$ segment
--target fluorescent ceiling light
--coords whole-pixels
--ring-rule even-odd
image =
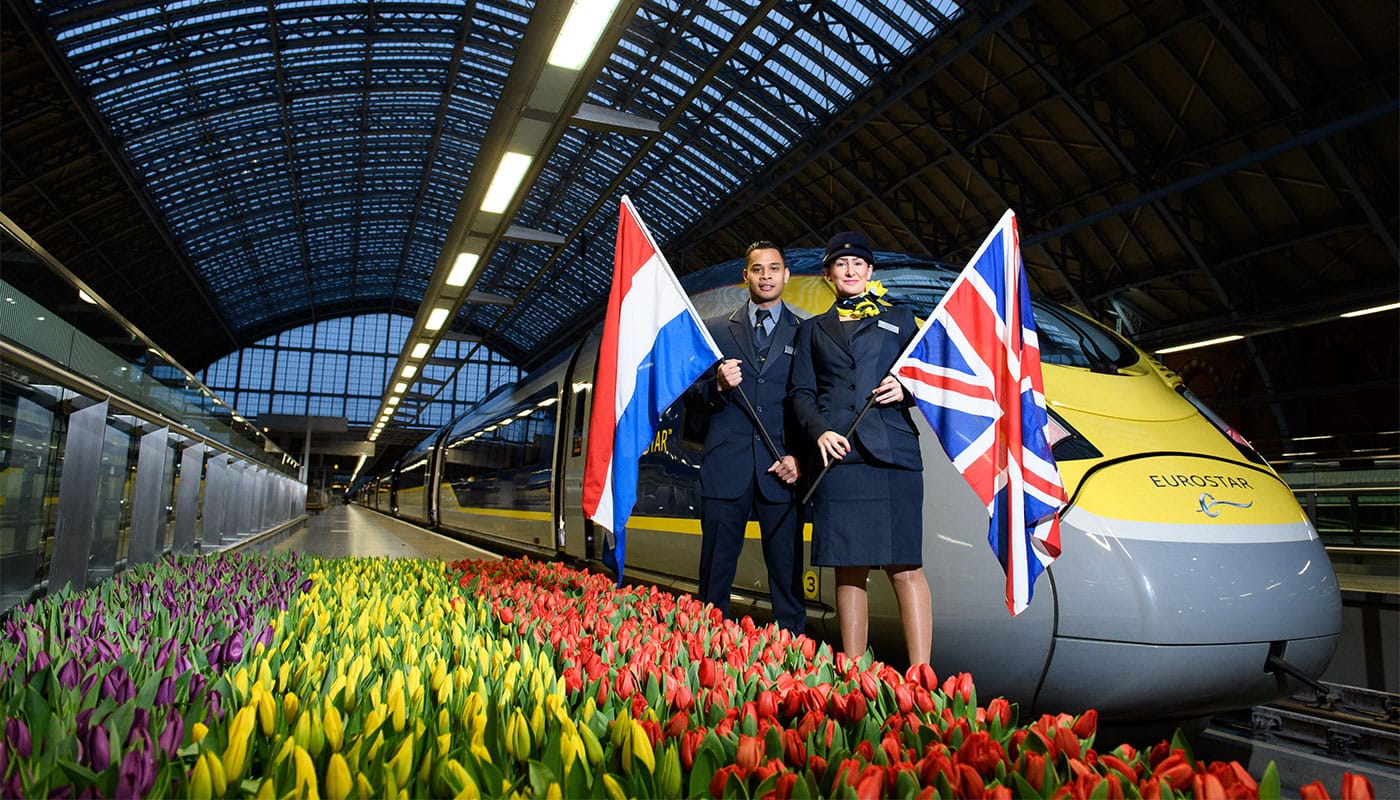
[[[1393,310],[1400,309],[1400,303],[1392,303],[1368,308],[1366,308],[1340,314],[1339,316],[1343,318],[1352,318]]]
[[[1218,344],[1236,341],[1243,339],[1243,335],[1230,335],[1228,336],[1220,337],[1161,349],[1154,351],[1158,354],[1166,354],[1200,348]]]
[[[387,401],[390,406],[396,406],[400,403],[401,398],[397,396],[391,396]]]
[[[504,155],[488,189],[480,210],[489,213],[503,213],[511,202],[532,162],[532,156],[526,154],[508,151]]]
[[[465,286],[475,269],[481,257],[477,254],[464,252],[459,254],[456,258],[449,274],[445,281],[447,285],[457,287]]]
[[[429,343],[421,342],[416,344],[410,354],[410,357],[414,359],[421,359],[429,352]]]
[[[561,29],[548,59],[549,64],[565,69],[578,70],[587,62],[604,29],[611,20],[619,0],[575,0]]]
[[[1312,436],[1291,437],[1294,442],[1304,441],[1323,440],[1333,438],[1333,435],[1314,435]]]
[[[80,289],[78,293],[78,296],[81,301],[88,304],[96,304],[96,300],[89,295],[84,291]]]
[[[408,387],[407,382],[397,382],[394,387],[394,393],[401,393],[406,391]]]
[[[413,378],[416,374],[418,367],[412,364],[406,364],[401,371],[401,376],[406,379]]]
[[[435,307],[430,313],[425,323],[426,330],[435,331],[441,329],[448,316],[450,309],[439,307]]]

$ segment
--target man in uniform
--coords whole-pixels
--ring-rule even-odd
[[[747,247],[743,277],[749,293],[748,300],[728,315],[709,319],[706,324],[725,358],[690,389],[692,407],[711,413],[701,468],[701,514],[702,540],[699,573],[699,598],[729,614],[730,595],[749,519],[757,518],[776,623],[795,634],[804,633],[806,614],[799,583],[803,557],[800,508],[795,486],[798,476],[798,462],[785,448],[787,384],[793,355],[792,343],[800,321],[780,298],[790,276],[780,247],[764,239]]]

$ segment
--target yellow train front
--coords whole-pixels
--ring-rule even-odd
[[[1315,678],[1327,666],[1341,631],[1340,593],[1323,545],[1287,486],[1252,449],[1185,391],[1177,378],[1113,332],[1059,305],[1035,301],[1055,452],[1070,502],[1061,515],[1063,554],[1038,581],[1031,608],[1013,619],[1003,603],[1004,576],[987,542],[987,515],[920,418],[925,466],[924,561],[935,605],[933,665],[939,673],[971,672],[983,697],[1002,695],[1021,703],[1026,714],[1097,708],[1102,719],[1117,721],[1184,719],[1247,706],[1299,689],[1284,669]],[[442,531],[541,556],[598,562],[601,538],[581,513],[581,487],[597,332],[520,382],[502,388],[467,415],[428,438],[361,493],[368,503]],[[638,503],[628,528],[627,577],[693,592],[699,556],[698,471],[704,427],[676,404],[639,465]],[[947,268],[881,253],[876,272],[894,299],[930,310],[956,274]],[[686,278],[701,315],[727,313],[745,299],[737,261]],[[878,656],[898,663],[904,650],[896,603],[882,575],[871,575],[871,643]],[[788,253],[794,275],[784,299],[805,315],[828,307],[832,293],[818,277],[820,250]],[[745,548],[733,590],[732,610],[768,619],[767,585],[758,542]],[[830,570],[808,568],[804,576],[811,635],[838,641]]]

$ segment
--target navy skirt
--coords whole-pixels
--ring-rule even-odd
[[[813,495],[811,515],[813,530],[811,563],[815,566],[857,566],[922,565],[922,521],[923,487],[922,472],[865,463],[854,452],[830,468]]]

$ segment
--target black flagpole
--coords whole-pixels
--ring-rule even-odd
[[[872,391],[864,406],[848,428],[844,436],[849,441],[856,427],[874,403],[876,392]],[[801,502],[804,506],[809,501],[817,486],[828,472],[829,468],[837,459],[830,459],[823,467],[812,483]]]
[[[781,460],[782,456],[775,444],[759,419],[741,384],[734,387],[740,398],[743,406],[753,424],[761,436],[765,444],[772,454],[775,460]]]

